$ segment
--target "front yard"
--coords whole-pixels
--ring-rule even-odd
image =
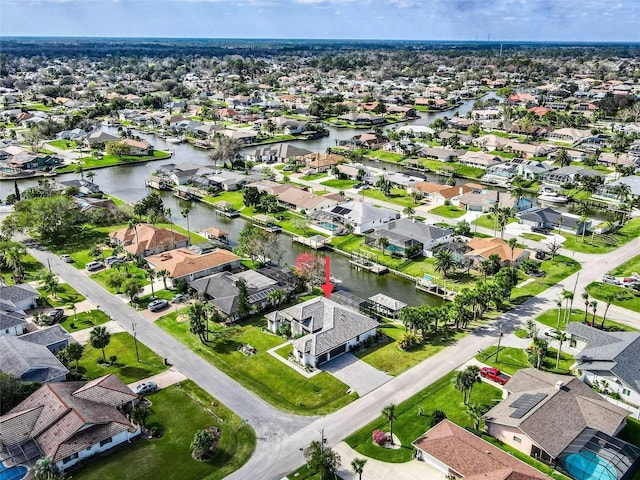
[[[475,355],[477,360],[490,366],[496,368],[509,375],[513,375],[517,370],[533,367],[528,363],[526,351],[520,348],[505,347],[501,347],[498,357],[498,362],[495,361],[495,355],[497,346],[492,346]],[[559,367],[555,369],[557,349],[549,348],[543,360],[543,366],[542,370],[558,374],[566,375],[570,375],[570,368],[574,361],[573,357],[567,353],[561,352]],[[568,342],[564,342],[563,347],[568,349]]]
[[[139,163],[152,160],[158,160],[170,158],[170,153],[156,150],[151,155],[141,156],[131,156],[125,155],[120,158],[113,155],[104,155],[100,158],[92,157],[94,156],[83,157],[78,160],[82,166],[84,170],[130,163]],[[71,164],[66,166],[56,169],[56,173],[65,173],[74,172],[77,164]]]
[[[557,308],[545,312],[536,318],[535,320],[551,328],[555,328],[558,323],[558,315],[560,312],[560,329],[563,330],[567,327],[564,321],[564,309],[559,312]],[[615,331],[637,331],[629,326],[608,320],[606,320],[604,325],[606,330]],[[573,308],[567,323],[569,322],[584,323],[585,317],[585,311]],[[602,316],[596,314],[594,324],[599,327],[602,323]],[[592,310],[588,310],[586,317],[586,323],[592,322],[593,318]],[[585,305],[581,299],[576,298],[574,301],[574,306]],[[603,312],[603,306],[599,305],[598,310]]]
[[[587,287],[587,291],[591,296],[600,301],[601,305],[599,307],[600,312],[606,306],[601,303],[606,302],[608,297],[613,297],[611,304],[619,306],[636,312],[640,312],[640,292],[625,288],[620,286],[608,284],[601,282],[592,282]]]
[[[566,232],[558,232],[566,239],[562,246],[567,249],[579,252],[591,254],[598,254],[610,252],[627,243],[640,235],[640,217],[629,221],[618,231],[614,233],[600,234],[595,234],[592,238],[591,234],[586,234],[583,242],[582,236]]]
[[[149,420],[150,425],[157,425],[163,430],[163,437],[154,440],[136,439],[131,444],[123,446],[108,455],[96,457],[88,461],[78,470],[73,472],[73,478],[77,480],[115,480],[158,479],[175,480],[194,479],[218,480],[227,476],[242,466],[249,458],[255,447],[256,438],[252,429],[230,410],[190,381],[186,381],[151,394],[147,397],[152,403],[152,413]],[[197,461],[192,458],[190,445],[196,432],[210,426],[217,426],[222,430],[220,441],[213,457],[205,461]]]
[[[75,315],[72,313],[66,317],[64,319],[60,324],[66,331],[72,332],[92,327],[106,323],[110,320],[109,316],[101,310],[90,310],[92,311],[80,312]]]
[[[496,233],[500,233],[499,227],[496,222],[496,216],[493,214],[485,214],[480,216],[472,222],[471,221],[472,225],[476,225],[487,229],[494,230],[495,228]],[[516,223],[519,221],[515,218],[511,217],[508,219],[508,223]]]
[[[441,216],[447,218],[455,219],[461,217],[467,212],[453,205],[441,205],[430,210],[430,213]]]
[[[411,461],[415,450],[410,444],[429,429],[430,417],[434,410],[442,410],[451,421],[465,428],[470,428],[474,425],[472,419],[468,416],[462,403],[462,393],[454,388],[452,380],[454,373],[451,372],[417,394],[398,405],[395,411],[397,417],[394,423],[394,433],[403,445],[398,449],[387,449],[375,445],[372,440],[372,432],[377,429],[389,432],[389,423],[380,416],[344,440],[361,455],[386,462],[399,463]],[[476,384],[473,388],[470,403],[478,405],[486,412],[501,398],[501,390],[491,385],[483,382]],[[422,407],[423,415],[417,414]]]
[[[380,190],[368,188],[360,191],[365,196],[380,201],[392,203],[405,207],[409,206],[414,208],[416,205],[412,197],[407,194],[406,190],[398,188],[392,188],[389,196],[385,196]]]
[[[161,358],[140,341],[137,342],[140,362],[137,362],[134,338],[125,332],[111,334],[110,344],[105,347],[106,364],[99,364],[97,360],[102,359],[102,350],[92,347],[90,343],[84,346],[84,351],[79,364],[79,373],[87,380],[94,379],[113,372],[126,383],[131,383],[159,373],[168,368]],[[75,372],[75,362],[71,362],[68,368],[71,372]],[[115,355],[117,358],[113,365],[109,363],[110,357]]]
[[[268,350],[285,342],[283,338],[263,331],[266,325],[264,319],[248,323],[244,323],[228,327],[217,325],[211,327],[217,334],[211,334],[209,345],[204,345],[197,337],[189,332],[189,323],[179,316],[180,312],[174,312],[159,319],[156,324],[231,377],[273,405],[283,410],[304,415],[315,415],[328,413],[337,410],[355,399],[355,395],[347,395],[348,386],[324,371],[310,378],[305,377],[267,353]],[[245,356],[238,348],[245,344],[249,344],[257,350],[257,355]]]
[[[568,257],[556,255],[555,259],[546,260],[541,262],[540,267],[546,274],[542,277],[531,277],[527,276],[520,270],[519,277],[518,286],[512,290],[511,299],[511,303],[515,304],[519,304],[539,294],[550,287],[580,270],[581,266],[578,262]],[[524,281],[532,280],[531,281],[523,285]]]
[[[358,182],[353,180],[345,179],[333,179],[322,182],[321,181],[321,185],[331,188],[334,188],[340,190],[346,190],[351,188]]]

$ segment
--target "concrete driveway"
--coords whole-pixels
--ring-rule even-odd
[[[179,371],[173,367],[163,372],[153,376],[134,382],[128,385],[132,389],[133,389],[140,384],[151,381],[155,382],[158,386],[159,390],[183,381],[187,379],[187,377]]]
[[[374,368],[350,353],[346,353],[321,366],[322,370],[329,372],[335,377],[348,385],[352,391],[356,391],[361,396],[363,396],[379,387],[393,378],[393,377]]]

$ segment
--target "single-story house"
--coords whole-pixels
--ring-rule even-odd
[[[60,181],[56,181],[62,188],[66,189],[68,188],[77,189],[78,195],[82,196],[96,194],[101,192],[99,185],[93,182],[87,180],[81,179],[70,179],[72,180]]]
[[[114,135],[98,130],[89,134],[84,140],[85,147],[91,148],[95,148],[108,142],[118,141],[122,139]]]
[[[311,226],[329,234],[334,234],[336,229],[348,225],[352,225],[354,233],[359,235],[371,230],[377,226],[399,218],[400,214],[396,211],[383,207],[378,208],[370,203],[353,200],[349,200],[316,212],[311,215]]]
[[[632,175],[633,176],[622,177],[617,180],[605,184],[597,194],[596,196],[605,198],[609,200],[619,200],[620,198],[619,185],[625,185],[629,187],[629,198],[636,199],[640,198],[640,176]]]
[[[70,372],[46,346],[30,342],[19,337],[5,335],[0,337],[0,371],[14,375],[24,382],[38,382],[42,383],[51,382],[62,382],[66,380],[66,375]]]
[[[467,193],[477,191],[482,191],[484,187],[481,185],[473,183],[469,183],[453,186],[438,184],[426,181],[418,182],[408,189],[408,193],[411,194],[415,191],[419,192],[422,198],[432,203],[439,204],[444,204],[447,200],[451,201],[455,197]]]
[[[466,244],[472,250],[463,255],[467,258],[472,260],[472,264],[475,268],[481,262],[489,258],[490,255],[497,254],[500,258],[501,266],[511,266],[512,259],[517,266],[523,261],[529,257],[530,251],[518,248],[514,248],[513,253],[507,242],[499,238],[484,238],[474,237]]]
[[[188,248],[180,248],[168,251],[147,257],[146,260],[153,269],[157,271],[165,269],[170,272],[168,277],[174,287],[179,281],[184,280],[188,282],[215,273],[225,271],[234,271],[240,269],[240,257],[227,250],[217,248],[208,253],[199,254]]]
[[[589,130],[570,128],[561,128],[548,133],[547,136],[548,139],[553,140],[570,143],[574,143],[591,136],[591,132]]]
[[[273,163],[277,162],[282,163],[290,162],[298,158],[313,153],[307,149],[299,148],[287,143],[279,143],[260,147],[245,154],[245,159],[256,162]]]
[[[459,164],[483,169],[484,170],[492,166],[502,163],[502,159],[496,155],[491,154],[482,152],[468,151],[458,157],[457,162]]]
[[[630,479],[637,468],[640,460],[640,449],[615,437],[626,425],[628,411],[607,401],[578,378],[548,373],[530,367],[516,372],[505,386],[509,396],[483,415],[488,434],[525,454],[549,464],[575,478],[588,478],[584,474],[603,467],[610,471],[607,478]]]
[[[151,255],[155,255],[165,251],[188,246],[188,236],[182,234],[171,229],[164,228],[160,228],[150,224],[141,223],[136,225],[132,228],[128,227],[108,233],[112,243],[116,245],[122,246],[125,250],[133,255],[144,257]]]
[[[519,223],[533,227],[539,227],[552,229],[556,228],[563,231],[570,232],[576,232],[581,235],[583,228],[589,228],[591,221],[587,220],[584,224],[580,222],[580,218],[576,215],[559,212],[549,207],[539,207],[516,215],[519,219]]]
[[[367,113],[349,113],[338,116],[338,120],[356,125],[378,125],[386,123],[386,119],[384,117]]]
[[[12,311],[0,310],[0,336],[7,335],[18,336],[23,334],[26,329],[26,313],[19,311]]]
[[[522,211],[531,208],[532,202],[525,197],[515,198],[511,193],[494,190],[482,189],[484,190],[468,192],[451,198],[451,203],[462,209],[469,211],[474,211],[489,212],[496,204],[501,208],[513,208],[517,211]]]
[[[319,173],[329,171],[332,167],[336,166],[341,162],[345,161],[345,157],[341,155],[330,153],[311,153],[302,157],[302,159],[312,173]]]
[[[122,140],[129,148],[128,155],[135,156],[144,156],[149,154],[151,147],[150,143],[145,140],[136,140],[127,138]]]
[[[72,337],[59,323],[51,326],[33,331],[34,332],[27,333],[19,337],[20,339],[28,342],[46,347],[51,353],[55,354],[67,347],[72,341]]]
[[[30,462],[42,457],[49,457],[60,471],[66,470],[77,463],[96,454],[103,452],[130,440],[140,434],[140,427],[131,423],[127,416],[137,398],[136,394],[113,373],[88,382],[72,382],[49,384],[44,385],[7,413],[0,418],[0,442],[7,450],[20,452],[27,443],[34,455],[26,460]]]
[[[37,307],[37,300],[41,294],[32,286],[28,284],[18,284],[16,285],[0,285],[0,310],[8,311],[12,312],[29,310]]]
[[[330,207],[338,203],[336,200],[315,194],[293,186],[288,186],[289,188],[277,194],[279,204],[280,204],[286,208],[293,209],[299,212],[305,211],[310,212]]]
[[[592,385],[602,381],[606,382],[606,390],[617,393],[623,400],[636,406],[640,406],[640,370],[637,365],[640,358],[640,332],[607,332],[582,323],[570,322],[566,328],[571,348],[579,351],[574,355],[576,362],[572,368],[580,372],[582,378],[587,384]]]
[[[604,177],[602,174],[594,170],[585,168],[578,166],[567,166],[546,173],[543,178],[544,182],[553,185],[560,185],[568,183],[575,183],[580,176],[599,177]]]
[[[416,449],[416,458],[429,464],[441,472],[446,478],[455,479],[487,479],[514,480],[518,479],[539,480],[551,480],[548,476],[519,460],[514,456],[502,450],[471,432],[455,424],[448,419],[444,419],[411,443]]]
[[[404,256],[409,256],[419,254],[427,257],[431,257],[433,247],[442,243],[450,242],[453,239],[454,233],[453,229],[447,228],[442,228],[434,225],[430,225],[407,218],[401,218],[381,225],[365,235],[365,243],[381,249],[380,238],[386,238],[386,244],[384,250],[393,254]]]
[[[418,156],[443,162],[453,162],[457,161],[459,157],[463,154],[464,150],[452,150],[441,148],[436,148],[428,146],[424,146],[417,152]]]
[[[349,351],[376,334],[378,325],[377,321],[357,311],[339,304],[325,297],[317,297],[280,311],[272,312],[266,315],[269,330],[275,333],[279,332],[282,326],[289,324],[291,328],[291,336],[296,339],[293,342],[293,358],[303,365],[316,368],[324,363]]]

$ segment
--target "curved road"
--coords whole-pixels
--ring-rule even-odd
[[[581,271],[498,318],[489,325],[472,332],[449,347],[333,414],[322,417],[302,417],[280,412],[234,381],[98,285],[88,279],[86,274],[63,262],[50,252],[30,249],[30,253],[45,266],[49,261],[53,271],[107,313],[132,334],[134,324],[139,339],[159,355],[166,357],[184,374],[249,422],[255,430],[258,438],[256,450],[247,464],[226,478],[235,480],[280,478],[304,463],[302,449],[319,436],[322,427],[329,445],[333,445],[377,417],[384,404],[400,402],[415,394],[472,357],[479,351],[495,343],[498,335],[498,324],[506,332],[547,310],[555,307],[555,302],[563,289],[576,291],[576,306],[580,305],[579,295],[587,284],[600,278],[612,268],[635,256],[640,249],[640,238],[609,254],[594,256],[575,254],[584,267]],[[609,316],[640,329],[640,315],[624,309],[611,307]]]

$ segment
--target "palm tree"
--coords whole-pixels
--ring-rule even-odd
[[[47,292],[55,298],[56,296],[59,284],[59,280],[57,276],[53,272],[49,270],[45,270],[41,272],[40,280],[46,292]]]
[[[46,456],[47,457],[40,458],[36,463],[33,469],[34,476],[36,480],[54,480],[58,478],[60,472],[56,464],[52,461],[50,457]]]
[[[273,306],[277,306],[284,302],[284,301],[286,297],[286,293],[285,291],[280,289],[277,289],[272,291],[268,293],[267,299],[268,303]]]
[[[102,352],[102,356],[103,362],[106,362],[105,349],[110,343],[110,334],[107,330],[105,326],[95,326],[90,332],[89,341],[93,348],[100,348]]]
[[[559,164],[561,168],[569,166],[571,164],[571,160],[570,157],[567,152],[565,148],[560,148],[557,153],[555,160]]]
[[[146,275],[150,282],[151,292],[152,299],[154,296],[155,298],[154,284],[154,280],[157,276],[155,270],[150,269],[146,271]]]
[[[73,342],[69,344],[65,349],[66,354],[69,360],[75,361],[75,374],[77,377],[79,366],[79,361],[82,357],[83,352],[84,348],[81,344]]]
[[[606,302],[605,310],[602,317],[601,324],[601,328],[604,328],[604,326],[608,310],[612,302],[620,299],[624,297],[623,296],[617,293],[610,293],[605,295],[604,299]]]
[[[480,427],[480,423],[481,423],[484,412],[482,406],[477,404],[466,404],[466,412],[468,416],[472,419],[473,423],[473,427],[475,431],[479,431]]]
[[[191,244],[190,239],[190,234],[189,215],[190,211],[189,208],[184,208],[183,210],[182,208],[181,215],[186,219],[187,223],[188,239],[188,243],[189,245]]]
[[[515,266],[514,252],[518,242],[517,238],[513,237],[509,239],[508,238],[507,243],[510,248],[511,251],[510,266],[511,264],[512,276],[515,272],[514,268]]]
[[[375,185],[375,187],[380,189],[384,196],[386,197],[390,196],[392,186],[390,181],[384,176],[380,176]]]
[[[562,313],[563,299],[561,298],[556,301],[556,304],[558,311],[557,323],[556,328],[559,328],[560,324],[561,316]]]
[[[593,314],[592,317],[591,325],[592,327],[595,323],[595,318],[597,310],[598,304],[598,302],[594,300],[589,304],[592,309]]]
[[[84,170],[82,164],[77,164],[74,168],[74,173],[78,175],[81,179],[82,181],[84,178]]]
[[[385,254],[385,250],[388,245],[389,245],[389,241],[387,237],[383,236],[382,236],[378,238],[377,241],[378,246],[382,249],[383,255]]]
[[[95,178],[96,174],[94,171],[90,171],[88,172],[87,172],[86,176],[91,183],[94,183],[93,180]]]
[[[167,279],[170,275],[170,272],[166,269],[161,269],[156,272],[157,276],[162,279],[164,288],[166,290],[168,289],[167,284]]]
[[[209,318],[206,306],[202,301],[197,301],[188,306],[188,316],[190,323],[190,332],[198,335],[202,343],[206,343],[208,340],[208,322]]]
[[[566,325],[568,321],[571,317],[571,310],[572,310],[571,306],[573,301],[574,295],[573,291],[567,290],[563,290],[563,298],[566,302],[565,312],[564,317],[564,324]]]
[[[389,422],[390,430],[390,442],[393,446],[394,443],[393,436],[393,423],[396,418],[395,409],[396,408],[395,404],[387,404],[382,410],[382,415],[385,420]]]
[[[560,367],[559,366],[560,359],[561,355],[561,351],[563,343],[568,339],[566,333],[558,329],[557,329],[555,330],[554,331],[554,335],[558,342],[559,343],[558,348],[556,360],[556,368]]]
[[[13,271],[15,277],[18,284],[22,278],[24,269],[22,260],[26,253],[26,249],[22,246],[14,245],[4,251],[2,255],[3,261],[6,266]]]
[[[498,223],[498,215],[501,210],[498,201],[491,206],[490,213],[494,215],[494,238],[496,235]]]
[[[148,419],[151,413],[150,409],[141,407],[136,407],[131,410],[131,420],[136,424],[142,427],[146,425]]]
[[[408,217],[412,217],[415,213],[415,209],[411,206],[408,206],[403,209],[403,214],[404,214]]]
[[[171,220],[171,210],[170,208],[166,208],[163,212],[164,217],[166,218],[169,224],[172,238],[172,243],[174,249],[175,247],[175,238],[174,234],[173,223]]]
[[[213,143],[213,149],[208,158],[217,166],[218,162],[226,163],[227,160],[231,161],[232,167],[234,162],[237,158],[241,147],[237,141],[229,137],[223,136],[217,136]]]
[[[359,458],[354,458],[354,459],[351,463],[351,467],[354,473],[354,474],[358,475],[359,480],[362,480],[362,476],[364,469],[365,464],[367,463],[367,459]]]
[[[455,258],[451,252],[444,250],[440,250],[435,256],[435,271],[443,274],[443,278],[446,278],[448,273],[449,272],[454,269],[458,266],[458,262]]]
[[[128,222],[128,228],[134,230],[134,233],[136,237],[136,245],[139,245],[139,240],[138,236],[137,227],[138,222],[133,219]]]
[[[587,291],[584,291],[581,296],[584,301],[585,305],[585,309],[583,323],[587,323],[588,310],[589,306],[589,295]]]

